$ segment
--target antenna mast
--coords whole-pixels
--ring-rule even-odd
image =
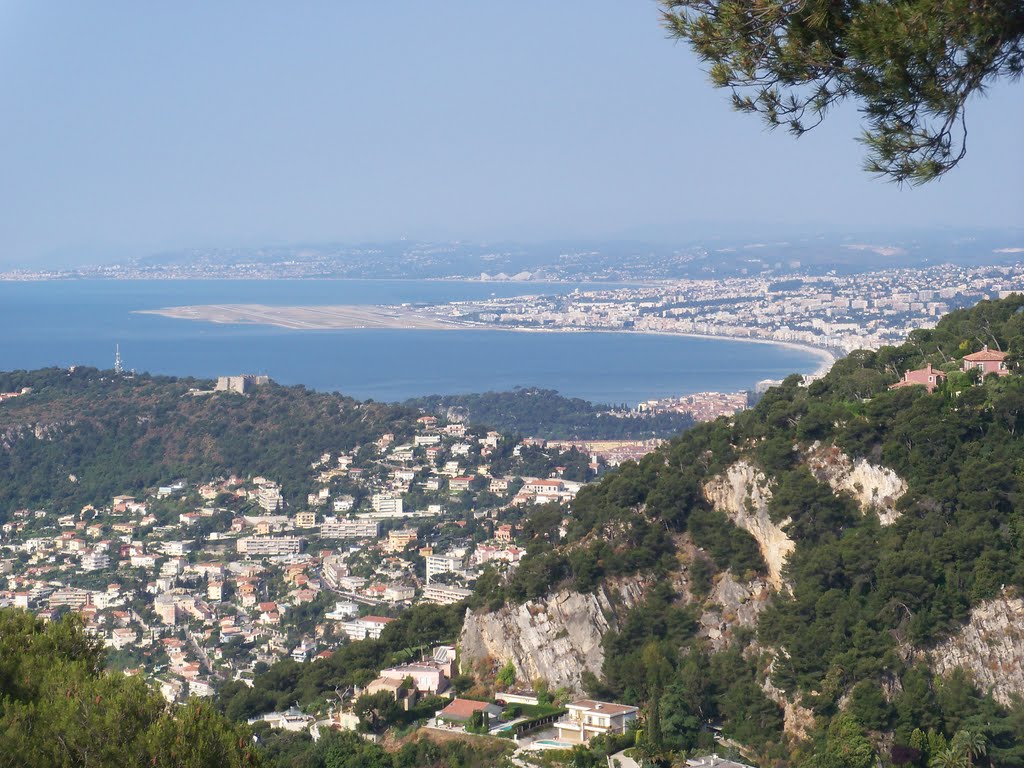
[[[114,370],[115,374],[119,375],[123,375],[123,369],[122,360],[119,349],[119,344],[116,344],[115,349],[115,355]]]

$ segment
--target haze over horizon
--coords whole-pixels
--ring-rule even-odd
[[[510,12],[501,6],[460,1],[433,7],[401,0],[384,6],[314,3],[285,8],[265,3],[63,6],[52,3],[10,3],[0,6],[0,94],[10,111],[0,126],[0,157],[6,182],[0,189],[0,266],[51,266],[124,259],[171,249],[410,239],[534,241],[552,239],[635,239],[656,241],[700,237],[741,226],[753,231],[880,230],[1021,225],[1024,105],[1019,84],[1000,84],[969,106],[969,155],[947,178],[922,188],[899,188],[862,172],[859,117],[850,105],[798,141],[731,110],[727,92],[713,89],[688,49],[665,38],[654,2],[523,3]]]

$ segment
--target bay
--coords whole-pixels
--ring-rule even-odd
[[[0,282],[0,370],[79,365],[112,368],[117,343],[126,368],[160,374],[209,378],[227,374],[266,373],[278,382],[343,393],[357,398],[393,401],[424,395],[508,390],[518,386],[538,386],[601,403],[628,403],[701,391],[737,391],[752,388],[758,380],[815,370],[819,361],[812,352],[790,347],[713,339],[600,332],[533,333],[480,330],[441,331],[382,329],[299,331],[267,326],[213,324],[134,313],[138,310],[193,304],[250,303],[278,305],[428,303],[502,296],[567,293],[587,285],[382,280],[136,281],[77,281]]]

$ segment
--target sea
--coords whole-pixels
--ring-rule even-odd
[[[593,287],[585,284],[394,280],[81,280],[77,281],[0,281],[0,370],[82,365],[112,369],[117,345],[125,368],[159,374],[208,378],[229,374],[264,373],[279,383],[341,393],[364,400],[399,401],[416,396],[510,390],[516,387],[542,387],[597,403],[634,406],[644,400],[707,391],[739,391],[753,388],[757,381],[816,370],[820,361],[812,352],[784,346],[699,338],[596,332],[527,333],[514,331],[370,329],[310,331],[267,326],[218,324],[140,314],[135,311],[185,305],[243,303],[278,305],[431,303],[523,295],[564,294]]]

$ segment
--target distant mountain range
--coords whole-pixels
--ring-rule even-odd
[[[623,281],[681,278],[708,278],[744,275],[824,274],[830,272],[845,274],[946,263],[967,264],[1016,262],[1024,255],[1024,228],[952,230],[879,234],[863,232],[754,239],[727,235],[671,244],[633,240],[609,241],[556,241],[532,244],[500,242],[439,242],[405,241],[357,244],[300,244],[259,248],[210,248],[163,252],[118,264],[60,270],[49,274],[54,277],[100,277],[373,278],[521,280],[542,281]]]

